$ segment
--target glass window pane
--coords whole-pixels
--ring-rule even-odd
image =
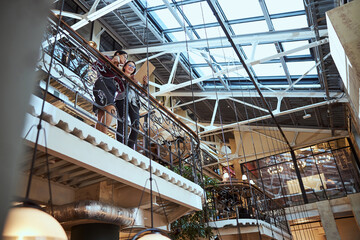
[[[161,5],[165,5],[164,4],[163,0],[141,0],[141,1],[145,7],[149,7],[147,8]]]
[[[277,162],[283,162],[292,161],[292,157],[290,152],[287,152],[277,155]]]
[[[296,48],[304,46],[309,44],[309,42],[307,41],[296,41],[294,42],[283,42],[282,45],[284,49],[284,51],[288,51]],[[310,53],[309,49],[305,49],[291,54],[286,55],[288,56],[292,56],[305,55],[310,55]]]
[[[228,47],[226,48],[222,48],[210,49],[210,53],[217,61],[222,62],[235,62],[233,61],[239,62],[238,57],[237,59],[236,54],[232,47]]]
[[[314,157],[315,161],[319,169],[320,174],[322,174],[325,176],[324,183],[324,187],[326,190],[327,197],[331,199],[345,196],[346,194],[345,190],[343,186],[342,181],[336,166],[333,155],[330,153],[325,153]]]
[[[311,156],[306,157],[306,158],[299,160],[298,164],[302,180],[307,197],[310,203],[311,202],[319,201],[327,199],[326,194],[324,190],[325,179],[325,175],[321,172],[320,175],[316,165],[316,160]],[[298,190],[300,189],[299,184],[296,189]]]
[[[356,164],[355,163],[355,159],[353,153],[352,153],[350,148],[344,148],[346,149],[341,149],[333,151],[333,153],[335,157],[337,165],[341,174],[341,175],[347,194],[356,193],[360,191],[360,187],[359,182],[360,184],[359,175],[359,170]]]
[[[243,18],[247,18],[257,16],[262,16],[263,14],[260,5],[258,1],[247,1],[245,4],[243,1],[225,0],[218,0],[218,1],[228,20],[238,19]]]
[[[206,28],[196,29],[196,31],[199,35],[201,39],[215,38],[220,37],[224,37],[225,35],[221,27],[209,27],[211,28]],[[227,42],[223,43],[226,44],[227,44]],[[226,41],[225,39],[224,41]]]
[[[291,167],[292,162],[286,162],[278,165],[278,168],[283,169],[279,174],[280,175],[280,179],[282,182],[283,189],[285,192],[286,197],[285,200],[288,205],[298,205],[303,203],[303,199],[302,196],[301,191],[298,191],[299,187],[295,187],[298,186],[298,181],[297,176],[295,172]]]
[[[253,60],[258,60],[277,54],[277,52],[276,48],[274,44],[261,44],[257,46],[256,45],[254,57]],[[247,58],[251,59],[252,55],[253,47],[251,46],[244,46],[243,48],[246,54]]]
[[[201,54],[197,52],[189,52],[190,61],[192,64],[197,63],[206,63],[205,58],[201,56]],[[188,54],[186,53],[184,53],[185,58],[189,57],[188,56]]]
[[[199,73],[200,74],[203,76],[209,76],[207,75],[212,76],[213,74],[213,72],[211,68],[209,67],[198,67],[200,68],[195,68]]]
[[[265,0],[266,5],[269,12],[269,14],[274,14],[286,12],[290,12],[295,11],[304,10],[304,5],[303,0],[293,0],[289,1],[269,0]]]
[[[157,21],[161,27],[162,29],[177,28],[181,26],[179,24],[174,17],[168,9],[162,9],[160,10],[159,10],[151,12],[151,14]]]
[[[305,61],[301,62],[287,62],[287,66],[289,70],[290,75],[302,75],[306,73],[311,68],[316,64],[314,61]],[[313,68],[307,75],[317,75],[317,68]]]
[[[235,35],[253,34],[254,33],[268,32],[269,30],[267,25],[265,21],[256,21],[254,22],[243,23],[237,24],[232,24],[231,26],[234,31]]]
[[[329,152],[330,148],[329,144],[326,141],[325,143],[321,143],[313,146],[311,146],[311,148],[314,154]]]
[[[179,31],[181,32],[173,32],[171,33],[176,40],[174,41],[188,41],[190,40],[188,36],[189,35],[186,35],[184,31]]]
[[[332,150],[336,149],[341,148],[348,146],[349,146],[349,144],[347,138],[344,138],[340,139],[332,141],[329,142],[330,145]]]
[[[270,196],[276,202],[282,205],[286,204],[285,203],[285,198],[282,196],[286,194],[282,192],[281,181],[280,183],[279,176],[276,174],[270,174],[267,167],[263,169],[260,169],[261,174],[263,181],[265,190]]]
[[[207,3],[203,2],[199,2],[197,3],[182,5],[181,4],[180,8],[184,13],[190,22],[191,25],[197,25],[209,23],[218,22],[217,21],[212,11]],[[182,18],[180,12],[179,14],[180,18]]]
[[[299,149],[294,151],[295,153],[296,158],[302,158],[307,156],[312,155],[312,152],[310,147],[306,147],[306,148]]]
[[[248,76],[247,72],[242,68],[242,69],[230,72],[228,72],[225,74],[229,77],[236,77],[249,79]],[[232,67],[231,65],[230,67]]]
[[[284,30],[300,28],[303,28],[308,27],[307,19],[305,15],[301,15],[301,16],[288,17],[284,18],[274,19],[272,20],[274,27],[275,31]]]
[[[262,64],[254,65],[253,68],[255,71],[256,76],[282,76],[285,74],[281,64],[279,63],[270,63],[266,64]]]

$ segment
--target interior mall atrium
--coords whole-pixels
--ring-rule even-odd
[[[4,4],[0,21],[7,35],[3,44],[3,87],[1,94],[3,110],[1,142],[2,161],[0,227],[3,239],[113,240],[158,239],[220,239],[224,240],[281,239],[347,240],[360,239],[360,127],[359,123],[360,55],[360,0],[130,0],[19,0]]]

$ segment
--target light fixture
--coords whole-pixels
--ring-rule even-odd
[[[250,184],[254,185],[256,183],[252,180],[250,180]]]
[[[18,206],[11,208],[9,212],[4,226],[3,235],[3,240],[12,240],[16,239],[20,240],[27,239],[38,239],[44,240],[48,239],[57,240],[67,240],[67,236],[64,230],[60,224],[56,219],[42,210],[38,209],[33,206],[28,206]]]
[[[97,43],[93,41],[89,41],[88,43],[91,47],[96,48],[97,48]]]
[[[132,239],[133,240],[171,240],[167,235],[166,233],[159,229],[155,228],[151,228],[142,231],[136,234]]]
[[[242,180],[245,181],[247,181],[248,178],[247,177],[244,173],[242,176]]]
[[[332,160],[330,156],[331,155],[317,155],[319,156],[315,156],[315,163],[318,164],[323,164],[327,162],[330,162]]]
[[[303,117],[303,119],[307,119],[311,117],[312,115],[308,113],[306,113],[306,110],[304,110],[305,114]]]
[[[53,217],[47,213],[38,205],[29,200],[30,189],[34,170],[35,160],[37,155],[38,143],[40,135],[40,131],[43,129],[41,124],[43,118],[45,102],[47,95],[51,76],[50,75],[53,63],[54,54],[55,48],[58,38],[55,37],[54,45],[51,51],[51,57],[45,89],[43,96],[43,101],[39,118],[39,122],[37,126],[37,130],[30,170],[26,191],[25,199],[20,205],[12,207],[9,211],[7,216],[2,235],[2,239],[9,240],[24,240],[28,239],[39,240],[68,240],[67,236],[64,230],[58,221]],[[58,20],[56,36],[58,35],[60,27],[61,15],[64,4],[64,0],[63,0]],[[49,174],[49,162],[47,152],[47,147],[45,144],[46,160],[46,165]],[[50,206],[52,206],[51,187],[49,175],[48,174],[50,201]],[[32,127],[28,133],[33,129]]]
[[[301,169],[305,168],[307,164],[306,161],[307,160],[298,160],[297,163],[299,169]],[[289,167],[293,170],[295,169],[293,162],[292,164],[291,162]]]
[[[268,170],[267,170],[270,175],[281,173],[283,171],[283,167],[281,166],[271,166],[273,167],[269,167]]]

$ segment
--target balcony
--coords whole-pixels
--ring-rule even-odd
[[[188,212],[202,210],[203,190],[200,185],[201,168],[199,140],[194,131],[180,121],[167,109],[141,87],[128,78],[103,55],[88,45],[84,39],[62,22],[57,36],[55,24],[58,20],[54,16],[50,21],[42,46],[40,59],[37,65],[37,71],[39,79],[39,87],[31,99],[22,136],[27,146],[26,156],[22,164],[25,178],[29,173],[30,161],[36,139],[36,127],[42,117],[42,126],[36,160],[33,170],[34,175],[33,186],[30,196],[32,200],[47,206],[49,195],[47,189],[47,181],[48,173],[53,190],[53,201],[56,211],[55,217],[61,221],[66,230],[81,223],[96,222],[115,223],[123,228],[133,225],[150,226],[150,197],[149,170],[153,175],[153,211],[155,215],[155,227],[165,226]],[[96,70],[93,66],[95,62],[110,69],[116,76],[124,78],[129,84],[139,95],[141,104],[140,129],[132,129],[128,122],[113,115],[114,119],[122,121],[125,126],[125,133],[116,132],[115,120],[108,128],[108,134],[103,133],[94,128],[98,118],[92,113],[92,106],[96,105],[92,91]],[[97,206],[101,208],[112,207],[125,214],[117,220],[78,214],[80,209],[88,204]],[[126,131],[138,131],[138,139],[134,150],[126,146],[127,138]],[[71,218],[62,216],[64,210],[70,207],[74,212]],[[46,88],[45,80],[50,73],[50,85]],[[123,135],[123,142],[116,141],[116,135]],[[23,189],[18,189],[17,197],[23,197]],[[47,89],[46,100],[42,114],[43,98]],[[47,168],[47,161],[49,161],[49,172]],[[140,214],[142,219],[135,219]]]
[[[239,235],[250,239],[291,239],[290,231],[288,225],[284,208],[273,200],[265,193],[255,185],[251,184],[247,181],[235,181],[233,182],[224,182],[214,186],[210,186],[206,188],[207,196],[209,205],[208,206],[211,218],[210,223],[211,226],[218,229],[221,235],[229,237]]]

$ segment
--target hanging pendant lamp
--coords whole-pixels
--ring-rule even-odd
[[[36,205],[24,204],[24,205],[11,208],[9,211],[4,228],[2,236],[4,240],[29,240],[33,239],[40,240],[68,240],[67,236],[64,230],[60,224],[55,218],[43,211],[40,207]]]
[[[54,45],[52,51],[48,75],[46,83],[46,88],[39,118],[39,122],[37,126],[37,131],[30,171],[28,183],[26,190],[25,200],[20,205],[10,208],[7,216],[2,235],[2,239],[7,240],[68,240],[67,236],[64,230],[58,221],[53,217],[47,213],[38,205],[30,201],[29,198],[30,191],[33,174],[34,166],[38,144],[43,116],[44,111],[45,101],[47,95],[50,79],[50,73],[52,65],[57,38],[55,38]],[[64,4],[64,0],[63,0],[57,26],[56,35],[58,34],[60,26],[61,16]],[[48,174],[50,201],[52,207],[52,204],[50,178]],[[49,175],[48,159],[47,157],[47,164],[48,173]],[[45,151],[47,156],[47,147],[45,144]]]
[[[133,240],[170,240],[172,239],[168,237],[166,233],[159,229],[155,228],[149,228],[151,229],[146,229],[136,234],[132,239]]]

